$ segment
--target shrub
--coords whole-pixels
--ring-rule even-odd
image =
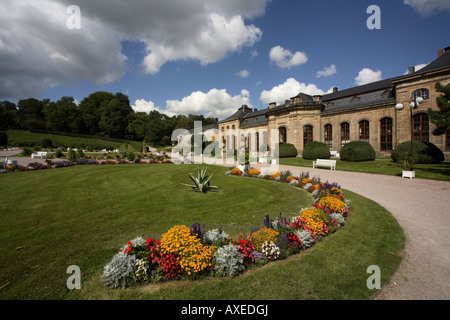
[[[251,234],[251,240],[252,242],[255,246],[255,250],[257,251],[261,251],[261,246],[266,242],[276,242],[276,238],[278,234],[278,232],[270,228],[266,227],[263,228]]]
[[[353,141],[348,143],[343,146],[340,152],[340,159],[343,161],[357,162],[364,161],[371,161],[376,159],[376,153],[372,146],[368,142],[362,141]]]
[[[294,145],[288,143],[284,143],[279,145],[279,158],[296,157],[298,154],[298,152]]]
[[[305,159],[309,160],[324,159],[329,159],[331,156],[329,149],[324,143],[316,141],[312,141],[307,144],[306,145],[302,153],[302,157]]]
[[[205,237],[207,243],[217,245],[215,246],[220,246],[224,244],[227,239],[228,239],[229,235],[225,232],[220,229],[214,229],[206,232]]]
[[[234,175],[242,175],[242,171],[238,168],[234,168],[231,170],[231,174]]]
[[[216,262],[215,267],[215,271],[218,275],[225,276],[234,276],[244,271],[245,267],[243,263],[243,257],[238,246],[233,246],[232,244],[228,244],[218,249],[215,255]]]
[[[42,148],[48,148],[52,147],[53,142],[52,141],[51,139],[45,138],[47,139],[43,139],[42,138],[41,143]]]
[[[111,288],[116,288],[120,287],[124,288],[128,286],[133,280],[134,272],[136,268],[136,257],[132,255],[128,255],[122,252],[120,252],[114,256],[112,260],[109,264],[105,266],[104,271],[102,277],[106,285]]]
[[[423,164],[432,164],[441,163],[445,159],[443,152],[435,145],[433,143],[420,141],[414,141],[413,146],[413,153],[416,159],[416,163]],[[391,157],[394,162],[398,162],[401,158],[402,154],[407,153],[411,151],[411,141],[407,141],[400,144],[395,148],[391,155]]]
[[[32,152],[33,151],[29,148],[26,148],[26,147],[22,149],[22,151],[21,155],[27,157],[31,156]]]
[[[0,146],[2,146],[7,147],[8,143],[8,137],[7,133],[3,132],[0,132]]]
[[[55,152],[55,157],[60,158],[63,156],[63,152],[59,149],[58,148]]]

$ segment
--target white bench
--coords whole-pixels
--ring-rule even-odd
[[[36,152],[38,153],[34,153],[30,156],[33,158],[39,158],[44,159],[48,158],[48,153],[46,152]]]
[[[336,151],[330,151],[331,157],[335,158],[339,158],[339,153]]]
[[[336,168],[336,160],[320,159],[315,160],[317,161],[313,161],[313,168],[320,166],[323,166],[330,167],[330,170],[335,170]]]

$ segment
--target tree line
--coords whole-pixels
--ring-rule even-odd
[[[202,115],[179,115],[170,117],[155,110],[149,113],[141,112],[135,112],[130,105],[128,96],[121,93],[112,93],[100,91],[91,94],[85,98],[77,105],[73,97],[65,96],[55,102],[46,99],[40,100],[33,98],[20,100],[17,104],[7,101],[0,101],[0,130],[20,130],[56,132],[97,136],[138,141],[144,140],[153,145],[170,145],[172,132],[177,129],[183,129],[194,128],[194,121],[202,121],[204,125],[213,124],[215,119],[210,117],[206,118]]]

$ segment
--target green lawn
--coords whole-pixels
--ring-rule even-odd
[[[383,158],[385,159],[378,159],[373,161],[357,162],[353,162],[341,161],[340,159],[336,159],[336,170],[382,174],[401,176],[402,174],[402,169],[390,159]],[[418,164],[415,169],[416,173],[416,178],[430,179],[446,181],[450,181],[450,161],[447,161],[440,164]],[[280,164],[313,168],[312,167],[313,160],[306,160],[299,157],[293,158],[280,158]]]
[[[76,136],[66,136],[62,134],[55,134],[33,133],[25,131],[7,131],[9,143],[10,146],[23,147],[41,146],[42,140],[45,139],[50,139],[54,147],[58,147],[62,146],[74,148],[97,150],[107,149],[112,150],[118,149],[122,151],[127,148],[130,151],[136,152],[141,150],[142,143],[134,141],[108,139],[104,139],[96,137],[82,136],[84,137]]]
[[[400,262],[405,239],[401,229],[391,214],[374,202],[345,190],[345,195],[354,202],[351,215],[345,227],[299,255],[248,272],[236,278],[215,278],[199,281],[178,281],[121,290],[108,290],[101,281],[103,268],[125,243],[138,236],[158,238],[171,227],[178,224],[190,225],[198,221],[208,229],[221,227],[234,238],[241,232],[249,233],[252,228],[262,225],[265,213],[275,217],[281,212],[286,216],[293,216],[301,208],[311,206],[313,199],[310,194],[298,188],[272,181],[224,175],[227,168],[210,166],[208,170],[216,173],[211,182],[220,188],[215,192],[200,194],[178,184],[190,182],[187,173],[196,171],[196,165],[127,165],[79,166],[34,172],[0,174],[0,213],[2,220],[0,228],[0,299],[240,299],[367,299],[376,292],[366,287],[367,267],[376,264],[382,269],[382,284],[389,280]],[[66,288],[67,268],[71,265],[79,265],[82,275],[82,289],[71,292]]]

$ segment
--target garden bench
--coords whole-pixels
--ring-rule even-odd
[[[37,152],[36,154],[34,153],[30,156],[33,158],[37,158],[46,159],[48,157],[48,153],[46,152]]]
[[[315,160],[317,161],[313,161],[313,168],[317,167],[318,166],[325,166],[330,167],[330,170],[335,170],[336,166],[336,160],[320,159]]]
[[[336,151],[330,151],[331,157],[336,158],[340,157],[339,156],[339,153]]]

